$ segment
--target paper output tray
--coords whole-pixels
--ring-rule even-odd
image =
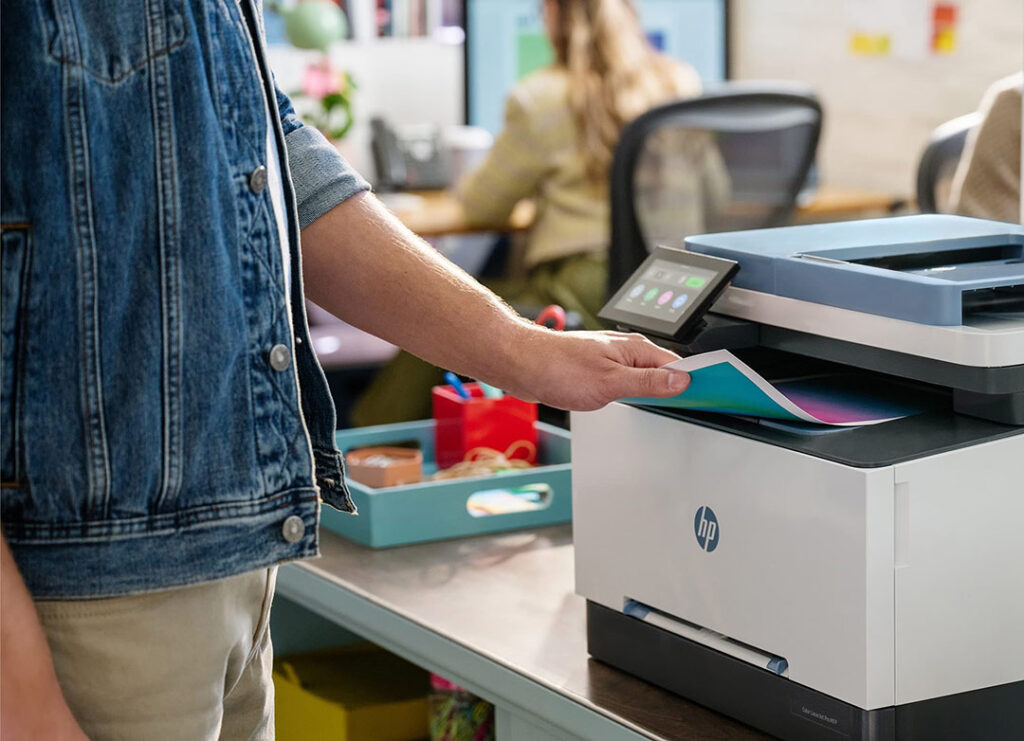
[[[651,407],[642,407],[652,413],[672,417],[858,468],[881,467],[1024,433],[1024,427],[1016,427],[956,413],[952,392],[925,384],[916,384],[864,371],[864,377],[905,383],[909,393],[918,393],[922,403],[922,413],[884,423],[848,428],[805,428],[749,417]],[[759,348],[736,352],[743,360],[769,380],[831,372],[856,373],[856,369],[833,363],[817,362],[810,358]]]

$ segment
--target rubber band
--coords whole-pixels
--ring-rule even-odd
[[[504,453],[488,447],[479,447],[468,450],[462,461],[431,476],[431,480],[441,480],[466,477],[489,476],[504,470],[523,469],[535,467],[528,459],[536,456],[536,446],[529,440],[518,440],[510,445]],[[527,450],[527,459],[511,457],[521,450]]]

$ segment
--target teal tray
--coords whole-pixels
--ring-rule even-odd
[[[538,422],[538,466],[524,471],[491,476],[434,481],[377,489],[365,486],[346,477],[346,481],[359,514],[353,517],[326,506],[321,511],[322,527],[374,549],[554,524],[571,521],[571,476],[569,431]],[[343,430],[336,433],[337,445],[342,452],[361,447],[416,442],[423,454],[425,477],[438,470],[434,461],[434,420],[413,422]],[[467,508],[469,497],[481,492],[514,488],[545,483],[551,490],[542,501],[546,506],[536,510],[479,516],[471,515]]]

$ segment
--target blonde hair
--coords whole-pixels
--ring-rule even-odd
[[[653,49],[642,31],[635,9],[627,0],[554,0],[558,8],[557,23],[552,40],[558,65],[566,69],[569,77],[569,106],[580,135],[579,142],[588,178],[596,183],[606,182],[614,150],[623,126],[653,106],[673,98],[698,92],[686,69]]]

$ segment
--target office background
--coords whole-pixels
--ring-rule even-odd
[[[827,114],[818,158],[824,182],[902,194],[912,194],[916,162],[932,130],[942,122],[976,109],[983,91],[991,82],[1021,67],[1021,30],[1024,26],[1024,6],[1017,0],[966,0],[958,4],[957,49],[950,55],[927,55],[917,59],[896,56],[853,56],[848,49],[848,3],[795,0],[732,0],[730,7],[730,72],[732,79],[801,80],[817,90]],[[397,124],[431,122],[445,126],[465,123],[464,48],[459,33],[446,33],[434,37],[374,38],[356,28],[357,40],[333,45],[331,59],[350,72],[360,86],[355,100],[357,123],[340,148],[362,171],[371,173],[369,119],[377,114]],[[273,45],[270,60],[283,90],[298,90],[305,65],[317,55],[284,45]]]

